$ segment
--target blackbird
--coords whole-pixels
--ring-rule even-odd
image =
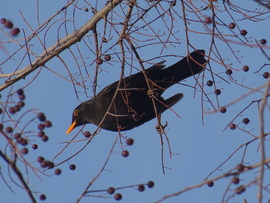
[[[113,83],[107,86],[102,90],[93,98],[80,104],[73,112],[71,125],[67,130],[66,134],[70,133],[75,127],[89,123],[94,124],[104,129],[112,131],[125,131],[141,125],[160,115],[166,110],[176,104],[183,96],[183,94],[179,93],[167,99],[165,99],[161,96],[166,89],[182,80],[199,73],[204,69],[204,65],[206,61],[204,57],[206,51],[202,50],[196,50],[172,66],[165,68],[164,61],[154,65],[146,70],[144,75],[142,71],[134,74]]]

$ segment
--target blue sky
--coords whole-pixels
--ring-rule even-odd
[[[120,187],[146,183],[151,180],[155,182],[155,187],[141,192],[133,188],[129,188],[118,190],[123,196],[122,202],[154,202],[165,196],[201,182],[238,148],[242,144],[254,139],[244,131],[258,135],[259,131],[257,104],[253,105],[241,114],[235,121],[243,130],[223,130],[234,117],[254,100],[262,98],[262,94],[256,93],[244,99],[229,107],[226,114],[217,113],[213,114],[206,113],[213,110],[205,98],[202,99],[200,90],[196,91],[195,97],[193,88],[182,85],[176,85],[164,93],[165,99],[178,92],[184,93],[184,99],[172,108],[182,117],[178,118],[172,111],[168,110],[162,115],[162,122],[168,121],[167,133],[172,151],[174,155],[170,158],[167,143],[164,144],[164,162],[166,175],[162,174],[160,137],[155,131],[156,119],[130,131],[124,132],[124,136],[133,138],[135,142],[133,146],[124,146],[130,153],[129,157],[125,158],[121,156],[121,143],[117,142],[108,163],[99,178],[95,181],[90,190],[105,190],[109,187]],[[93,64],[94,56],[81,41],[78,45],[83,54],[91,78],[84,78],[89,86],[87,90],[88,97],[83,93],[78,93],[80,102],[77,98],[72,83],[62,77],[68,78],[68,74],[63,64],[57,58],[45,64],[51,69],[55,70],[56,74],[43,67],[36,79],[25,89],[26,105],[21,112],[31,109],[35,112],[45,112],[48,120],[52,121],[53,127],[45,130],[50,139],[46,144],[35,138],[33,142],[39,144],[38,150],[33,150],[29,146],[29,154],[25,156],[30,163],[39,168],[35,158],[42,155],[51,160],[65,146],[65,142],[70,140],[81,128],[76,128],[70,135],[64,135],[70,123],[72,111],[81,102],[91,98],[94,95],[90,86],[95,68]],[[46,175],[39,174],[39,179],[28,167],[29,185],[38,199],[39,194],[46,194],[47,198],[46,202],[75,202],[89,183],[100,171],[109,154],[118,133],[102,130],[80,154],[58,167],[62,169],[62,174],[58,176],[54,175],[52,170],[46,171]],[[259,49],[233,43],[240,40],[233,37],[231,45],[239,57],[239,61],[235,59],[226,45],[215,38],[218,47],[226,64],[240,71],[234,71],[233,75],[234,81],[250,88],[255,88],[267,81],[254,72],[265,63],[270,63],[262,55]],[[221,202],[224,193],[229,202],[256,202],[258,189],[255,184],[247,188],[247,192],[240,195],[232,195],[232,190],[238,186],[231,186],[229,191],[225,192],[230,182],[229,177],[215,182],[214,188],[203,186],[185,193],[179,196],[170,198],[163,202]],[[213,93],[213,87],[204,86],[204,90],[209,96],[216,107],[226,105],[247,93],[251,90],[234,84],[225,73],[225,68],[211,61],[211,68],[219,76],[226,79],[229,83],[215,76],[217,87],[221,89],[222,93],[217,100]],[[1,9],[1,16],[12,20],[16,26],[25,29],[26,35],[31,33],[22,19],[21,12],[29,24],[35,29],[37,28],[36,1],[26,1],[11,0],[5,2]],[[179,32],[174,34],[179,38],[179,43],[174,46],[169,46],[161,53],[162,45],[138,49],[142,57],[146,60],[162,55],[156,62],[166,58],[166,64],[170,65],[179,60],[187,54],[183,23],[176,17],[175,27],[179,26]],[[262,38],[269,40],[268,30],[269,18],[260,23],[247,21],[233,12],[236,17],[239,28],[248,30],[247,39],[253,44]],[[2,202],[30,202],[24,190],[20,188],[7,178],[8,183],[14,192],[13,194],[5,184],[1,184],[0,194]],[[102,70],[100,74],[98,92],[107,85],[119,79],[120,63],[112,62],[102,64]],[[65,1],[39,1],[40,9],[39,17],[41,24],[65,5]],[[208,54],[212,35],[201,35],[194,33],[190,33],[190,43],[198,49],[205,49]],[[209,177],[213,178],[223,174],[241,162],[244,148],[239,151],[217,171]],[[247,165],[256,163],[260,161],[259,141],[249,144],[244,161]],[[55,163],[61,162],[79,150],[87,141],[74,142],[55,159]],[[18,82],[14,86],[3,91],[1,102],[5,102],[8,94],[26,85],[37,74],[36,70],[24,80]],[[113,196],[106,193],[91,193],[100,197],[84,197],[81,202],[114,202]],[[70,72],[74,75],[78,73],[78,67],[67,49],[59,55],[65,60]],[[77,29],[91,17],[93,13],[75,9],[75,20]],[[56,35],[59,22],[56,22],[46,35],[46,42],[47,48],[55,43]],[[9,73],[20,62],[21,52],[18,57],[0,66],[4,73]],[[258,176],[256,169],[240,176],[241,184],[247,185]],[[32,50],[39,54],[44,52],[38,41],[34,41]],[[189,28],[200,31],[205,32],[203,25],[192,23]],[[5,43],[4,47],[11,53],[18,48],[12,43]],[[36,115],[30,112],[23,119],[21,126]],[[2,174],[7,175],[7,168],[4,161],[0,160]],[[241,72],[241,67],[248,64],[252,70],[247,73]],[[257,5],[252,1],[246,1],[245,8],[252,8]],[[37,123],[32,123],[29,129],[34,134],[38,131],[36,127]],[[109,50],[110,45],[104,45],[104,49],[113,54],[120,50],[114,49]],[[245,117],[250,118],[251,122],[247,125],[242,125],[241,120]],[[192,86],[196,83],[192,77],[183,82]],[[90,124],[83,129],[92,132],[97,128]],[[220,17],[223,21],[230,23],[231,19],[225,15]],[[206,71],[204,81],[211,79],[210,71]],[[0,63],[9,56],[2,52],[0,59]],[[76,164],[77,168],[73,172],[69,168],[69,164]],[[163,27],[156,23],[153,28],[163,31]],[[1,41],[8,41],[7,37],[1,32]],[[225,28],[220,26],[222,32],[232,34]],[[216,2],[217,8],[222,10],[222,3]],[[29,60],[24,60],[21,67],[29,64]],[[4,150],[4,140],[0,141],[0,147]],[[71,34],[73,26],[68,25],[67,29]],[[88,5],[83,2],[79,2],[78,7]],[[84,139],[83,135],[79,134],[76,140]],[[266,141],[266,149],[269,154],[269,143]],[[13,101],[18,101],[16,94],[12,97]],[[269,122],[269,109],[265,115]],[[211,11],[206,10],[205,14],[211,16]],[[204,112],[204,124],[202,124],[202,111]],[[90,47],[94,45],[93,41],[88,41]],[[71,50],[77,54],[75,46]],[[77,87],[78,92],[82,92],[82,88]],[[113,60],[119,60],[114,54]],[[18,119],[20,115],[15,115],[14,119]],[[269,71],[269,67],[265,67],[265,71]],[[181,9],[180,4],[175,9]],[[65,35],[62,29],[60,35]],[[203,102],[205,109],[201,110]],[[24,166],[20,165],[25,173]],[[72,13],[72,8],[67,11]],[[100,30],[104,29],[101,24]],[[17,182],[16,177],[12,175]]]

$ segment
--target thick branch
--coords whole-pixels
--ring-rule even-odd
[[[4,84],[0,86],[0,91],[1,91],[18,81],[22,79],[25,79],[26,76],[37,69],[42,66],[51,59],[60,54],[60,53],[74,44],[80,41],[83,37],[87,33],[94,28],[97,23],[106,16],[107,16],[110,11],[124,0],[112,0],[112,1],[108,3],[98,12],[83,26],[78,30],[77,30],[64,38],[63,38],[55,43],[54,45],[47,49],[39,56],[33,61],[33,63],[25,67],[18,72],[13,74],[16,75],[11,79],[7,80]]]

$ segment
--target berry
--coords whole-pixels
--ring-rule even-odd
[[[14,133],[14,138],[17,139],[21,137],[21,134],[20,133],[16,133],[15,135]]]
[[[104,62],[103,61],[101,58],[97,58],[96,61],[97,64],[100,65]]]
[[[49,161],[45,160],[41,162],[41,166],[42,168],[46,168],[48,165]]]
[[[214,94],[219,95],[221,94],[221,90],[220,89],[216,89],[214,92]]]
[[[39,131],[38,135],[39,137],[43,137],[45,135],[44,131]]]
[[[139,184],[141,185],[138,185],[138,191],[143,192],[145,190],[145,186],[143,184]]]
[[[110,186],[107,190],[108,193],[110,194],[114,194],[115,190],[115,188],[111,187]]]
[[[0,130],[2,131],[4,127],[2,123],[0,123]]]
[[[87,8],[85,8],[84,11],[87,12],[90,10]]]
[[[24,90],[22,89],[18,89],[17,92],[18,95],[23,95],[24,94]]]
[[[38,145],[37,144],[33,144],[32,147],[32,149],[36,150],[37,148],[38,150]]]
[[[244,165],[240,163],[240,164],[237,165],[236,168],[239,172],[242,172],[245,168],[245,166]]]
[[[242,185],[238,187],[235,189],[236,194],[240,194],[244,192],[245,192],[246,188],[244,185]]]
[[[12,36],[16,36],[20,33],[20,29],[19,28],[15,28],[11,30],[10,33]]]
[[[236,125],[233,123],[230,124],[230,129],[233,130],[237,129],[236,128]]]
[[[24,148],[20,151],[24,154],[28,154],[29,151],[28,148]]]
[[[45,135],[41,137],[42,141],[47,142],[49,139],[50,138],[46,135]]]
[[[46,121],[46,117],[44,113],[40,112],[41,113],[37,113],[39,114],[37,115],[39,120],[42,122]]]
[[[244,124],[247,124],[251,121],[247,118],[244,118],[243,121]]]
[[[46,195],[45,194],[41,194],[43,195],[40,195],[40,200],[43,201],[46,199]]]
[[[48,161],[47,165],[49,169],[55,168],[54,167],[54,163],[50,161]]]
[[[55,169],[54,173],[56,174],[54,175],[60,175],[62,173],[61,169]]]
[[[122,195],[120,193],[116,193],[114,196],[114,199],[117,200],[121,200],[122,199]]]
[[[153,188],[154,186],[154,182],[152,181],[148,181],[147,185],[149,188]]]
[[[16,111],[15,107],[10,107],[9,110],[10,115],[11,114],[15,114],[16,112]]]
[[[9,133],[13,132],[13,128],[9,126],[7,127],[5,128],[7,129],[5,129],[7,133]]]
[[[214,182],[212,181],[210,181],[206,184],[210,187],[213,187],[214,186]]]
[[[52,122],[50,121],[45,121],[44,123],[45,127],[48,127],[46,128],[52,127]]]
[[[13,28],[14,24],[10,21],[6,20],[4,24],[5,24],[6,28],[11,29]]]
[[[5,18],[1,18],[0,22],[1,24],[5,24],[6,20]]]
[[[23,100],[27,97],[23,94],[21,95],[19,95],[19,99],[22,100]]]
[[[226,113],[227,110],[226,107],[221,107],[220,110],[221,113]]]
[[[39,124],[38,125],[38,129],[42,131],[43,130],[45,129],[45,125],[41,123]]]
[[[17,106],[19,106],[21,108],[25,106],[25,103],[23,101],[19,101],[17,104]]]
[[[267,79],[268,77],[269,79],[269,74],[270,76],[269,72],[264,72],[263,75],[263,77]]]
[[[104,58],[106,61],[110,61],[111,59],[111,55],[108,54],[104,56]]]
[[[212,80],[208,80],[207,82],[207,86],[211,87],[213,85],[213,81]]]
[[[37,162],[41,163],[45,160],[44,157],[39,156],[37,159]]]
[[[76,165],[74,164],[72,164],[69,166],[70,170],[75,170],[76,169]]]
[[[230,75],[234,72],[230,69],[227,69],[226,72],[227,75]]]
[[[240,182],[239,178],[237,177],[233,177],[232,182],[232,183],[237,184]]]
[[[134,144],[134,140],[132,138],[128,138],[126,141],[126,144],[130,146]]]
[[[246,66],[242,66],[244,67],[242,68],[244,72],[248,72],[249,70],[249,66],[245,65]]]
[[[127,150],[123,150],[122,153],[123,158],[124,157],[128,157],[129,156],[129,152]]]
[[[91,135],[92,134],[88,131],[86,131],[83,133],[86,138],[90,137]]]
[[[29,143],[28,142],[25,138],[20,137],[20,139],[18,139],[21,145],[25,146]]]
[[[240,33],[242,36],[246,36],[248,32],[245,30],[241,30]]]
[[[267,42],[267,40],[265,39],[261,39],[260,42],[261,44],[265,45]]]
[[[235,27],[235,23],[230,23],[229,26],[230,29],[234,29]]]
[[[211,24],[212,22],[212,18],[210,17],[206,17],[204,21],[206,24]]]

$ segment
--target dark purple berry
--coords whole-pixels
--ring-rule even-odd
[[[45,160],[44,157],[39,156],[37,159],[37,162],[41,163]]]
[[[24,90],[22,89],[18,89],[17,92],[18,95],[23,95],[24,94]]]
[[[38,124],[38,129],[42,131],[43,130],[45,129],[45,125],[41,123]]]
[[[39,114],[38,112],[38,119],[42,122],[46,121],[46,117],[44,113],[40,112]]]
[[[152,181],[148,181],[147,185],[149,188],[153,188],[154,186],[154,182]]]
[[[265,39],[261,39],[260,42],[261,44],[265,45],[267,42],[267,40]]]
[[[62,173],[61,169],[55,169],[54,173],[56,174],[54,175],[60,175]]]
[[[248,32],[245,30],[241,30],[240,33],[242,36],[246,36]]]
[[[28,154],[29,151],[28,148],[24,148],[20,151],[24,154]]]
[[[83,133],[86,138],[90,137],[91,135],[92,134],[88,131],[86,131]]]
[[[5,18],[1,18],[0,22],[1,24],[5,24],[6,20]]]
[[[269,74],[270,76],[269,72],[264,72],[263,75],[263,77],[267,79],[268,77],[269,79]]]
[[[122,195],[120,193],[116,193],[114,196],[114,199],[117,200],[121,200],[122,199]]]
[[[237,129],[236,128],[236,125],[233,123],[230,124],[230,129],[233,130]]]
[[[14,25],[11,21],[7,20],[6,20],[4,24],[5,24],[6,28],[11,29],[12,29]]]
[[[129,152],[127,150],[123,150],[122,153],[123,158],[124,157],[128,157],[129,156]]]
[[[47,120],[47,121],[44,122],[45,127],[48,127],[46,128],[52,127],[52,122]]]
[[[239,163],[236,167],[236,169],[240,172],[244,171],[245,167],[244,165],[240,163],[240,165]]]
[[[74,164],[72,164],[69,166],[70,170],[75,170],[76,169],[76,165]]]
[[[104,58],[106,61],[110,61],[111,59],[111,55],[108,54],[104,56]]]
[[[235,23],[230,23],[229,26],[230,29],[234,29],[235,27]]]
[[[242,185],[240,186],[235,189],[235,193],[237,194],[241,194],[241,193],[245,192],[246,188],[244,185]]]
[[[23,100],[27,97],[23,94],[21,95],[19,95],[19,99],[22,100]]]
[[[44,131],[39,131],[38,135],[39,137],[43,137],[45,135]]]
[[[21,108],[25,106],[25,103],[23,101],[19,101],[17,104],[17,106],[19,106]]]
[[[145,190],[145,186],[143,184],[139,184],[141,185],[138,185],[138,191],[143,192]]]
[[[214,186],[214,182],[212,181],[210,181],[206,184],[210,187],[213,187]]]
[[[104,62],[103,61],[101,58],[97,58],[96,61],[97,64],[100,65]]]
[[[33,144],[32,147],[32,149],[36,150],[37,148],[38,150],[38,145],[37,144]]]
[[[226,107],[221,107],[220,110],[221,113],[226,113],[227,110]]]
[[[213,81],[212,80],[208,80],[207,82],[207,86],[211,87],[213,85]]]
[[[20,29],[19,28],[15,28],[11,30],[10,33],[11,35],[15,37],[16,36],[20,33]]]
[[[5,128],[7,129],[5,129],[7,133],[9,133],[13,132],[13,128],[9,126],[7,127]]]
[[[212,18],[210,17],[206,17],[204,21],[206,24],[211,24],[212,22]]]
[[[16,111],[15,107],[10,107],[9,110],[10,115],[11,114],[15,114],[16,112]]]
[[[247,124],[251,121],[247,118],[244,118],[243,121],[244,124]]]
[[[19,143],[24,146],[25,146],[29,143],[28,142],[25,138],[20,137],[22,138],[18,139]]]
[[[221,90],[220,89],[216,89],[214,92],[214,94],[219,95],[221,94]]]
[[[245,65],[246,66],[242,66],[244,67],[242,68],[244,72],[248,72],[249,70],[249,66]]]
[[[41,195],[40,196],[40,200],[42,201],[46,200],[46,196],[47,195],[43,194]]]
[[[230,75],[234,72],[230,69],[227,69],[226,72],[227,75]]]
[[[49,139],[50,138],[46,135],[45,135],[41,137],[42,141],[47,142]]]
[[[232,182],[232,183],[237,184],[240,182],[239,178],[237,177],[233,177]]]
[[[134,144],[134,139],[130,138],[129,137],[126,141],[126,144],[130,146]]]
[[[115,188],[111,187],[110,186],[107,190],[108,193],[110,194],[114,194],[115,190]]]

